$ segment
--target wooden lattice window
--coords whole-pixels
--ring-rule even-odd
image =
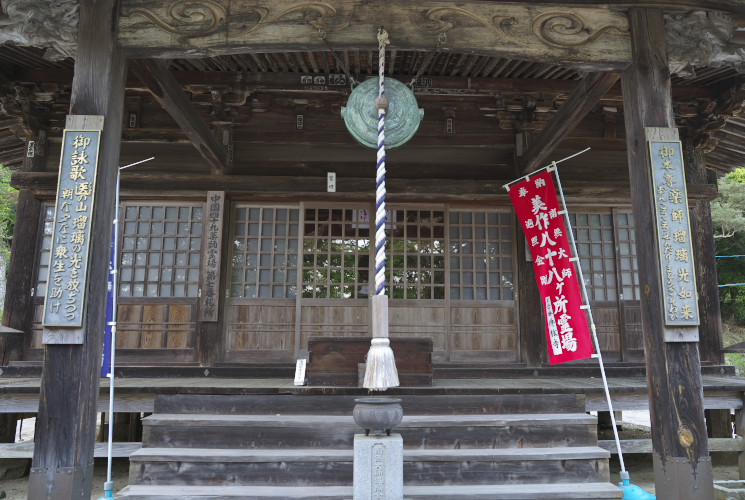
[[[623,300],[640,300],[640,293],[637,258],[636,253],[636,240],[634,219],[633,214],[626,212],[618,212],[616,217],[619,253],[620,290]]]
[[[450,251],[450,298],[456,300],[513,300],[513,264],[512,260],[513,244],[513,225],[511,213],[457,211],[449,211]]]
[[[44,205],[42,208],[42,222],[41,243],[39,249],[35,297],[45,297],[50,263],[54,222],[54,205]]]
[[[297,274],[299,215],[299,209],[284,207],[261,207],[237,206],[235,210],[233,230],[233,252],[231,266],[231,275],[230,296],[234,298],[295,298],[297,293]]]
[[[605,301],[617,300],[616,270],[612,215],[608,213],[572,213],[570,218],[574,231],[581,265],[590,300]]]
[[[305,208],[304,216],[302,294],[303,298],[368,298],[370,263],[370,209],[358,208]]]
[[[388,259],[387,272],[388,293],[394,299],[445,299],[445,259],[446,249],[445,226],[445,212],[440,210],[399,209],[388,211],[386,225],[388,232],[386,250]]]
[[[194,298],[198,297],[199,273],[201,250],[203,209],[202,205],[167,204],[125,204],[122,208],[124,215],[121,226],[122,236],[121,264],[119,278],[119,296],[124,297],[183,297]]]

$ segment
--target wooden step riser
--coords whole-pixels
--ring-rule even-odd
[[[195,425],[183,426],[145,425],[143,431],[143,442],[145,447],[190,448],[273,449],[352,449],[354,435],[362,433],[362,429],[353,424],[348,426],[310,428],[285,426],[279,427],[199,426]],[[394,431],[403,435],[405,449],[432,449],[548,447],[595,446],[597,442],[597,430],[595,425],[527,425],[510,426],[436,427],[398,428]]]
[[[235,396],[207,395],[159,395],[155,401],[155,414],[209,414],[296,415],[351,415],[355,404],[354,399],[362,396],[343,396],[257,395]],[[552,413],[576,413],[585,411],[584,395],[571,394],[548,395],[536,394],[474,395],[444,395],[406,395],[394,396],[401,399],[405,415],[509,414]]]
[[[324,461],[318,462],[206,463],[202,462],[175,462],[156,462],[132,463],[129,484],[222,486],[226,485],[341,486],[351,484],[353,476],[353,462]],[[534,484],[543,484],[581,482],[609,482],[608,459],[576,459],[572,460],[553,460],[501,462],[478,461],[455,462],[447,461],[425,462],[404,462],[404,484],[409,485],[427,485]]]

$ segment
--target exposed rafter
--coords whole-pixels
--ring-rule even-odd
[[[130,67],[154,97],[173,118],[202,156],[210,165],[215,172],[222,173],[225,169],[227,156],[225,148],[219,143],[196,109],[187,97],[181,86],[167,68],[167,62],[158,60],[131,60]]]
[[[572,131],[605,94],[619,80],[619,73],[594,73],[586,76],[577,87],[536,139],[529,146],[527,154],[521,165],[521,174],[525,175],[540,168],[554,150]]]

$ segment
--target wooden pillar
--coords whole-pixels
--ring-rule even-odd
[[[44,500],[88,499],[91,495],[96,415],[104,328],[108,267],[114,210],[114,193],[119,157],[126,62],[116,44],[115,28],[118,2],[114,0],[81,0],[78,34],[78,48],[71,94],[70,115],[104,115],[104,127],[100,148],[94,211],[90,247],[90,265],[86,289],[87,308],[83,320],[85,339],[83,344],[67,345],[61,344],[47,345],[42,376],[36,439],[33,462],[29,483],[29,498]]]
[[[731,411],[728,409],[712,409],[710,410],[705,410],[705,415],[707,427],[707,434],[709,438],[731,438],[733,435],[733,425]]]
[[[691,499],[708,500],[713,498],[713,482],[704,415],[698,342],[665,342],[676,333],[689,338],[696,333],[696,327],[667,327],[663,320],[664,306],[661,299],[662,278],[659,266],[656,231],[646,229],[657,227],[651,188],[651,170],[647,165],[645,127],[674,127],[663,15],[661,11],[633,8],[628,11],[631,29],[633,63],[622,77],[627,142],[633,210],[637,229],[636,233],[640,281],[642,291],[641,302],[642,321],[646,350],[646,366],[653,439],[653,457],[657,498],[684,500]]]
[[[22,414],[16,413],[0,413],[0,443],[14,443],[18,420],[21,418]]]
[[[521,352],[521,361],[525,363],[527,367],[540,367],[545,349],[545,327],[543,317],[538,306],[541,302],[539,291],[537,285],[533,263],[528,257],[527,242],[521,227],[517,224],[516,238],[517,242],[516,249],[517,289],[516,294],[518,303],[519,333]]]
[[[3,325],[23,332],[23,334],[0,334],[0,366],[6,365],[11,361],[22,360],[25,338],[30,335],[34,304],[33,293],[39,229],[41,204],[31,191],[20,191],[18,198],[14,230],[4,306]],[[45,132],[41,132],[27,139],[25,156],[22,168],[24,172],[36,172],[44,170],[45,152]]]
[[[716,255],[711,214],[710,199],[696,199],[690,201],[692,208],[691,222],[692,240],[696,270],[696,278],[699,299],[698,303],[701,320],[700,329],[700,354],[702,360],[715,364],[724,364],[723,339],[716,259]],[[704,150],[696,149],[689,142],[686,146],[686,175],[688,184],[708,184]]]
[[[745,410],[741,409],[737,409],[735,412],[735,432],[738,437],[745,439]],[[739,479],[745,480],[745,451],[738,452],[738,465]]]

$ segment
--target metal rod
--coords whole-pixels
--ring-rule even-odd
[[[113,221],[112,248],[112,260],[110,273],[112,289],[112,316],[110,324],[111,328],[110,357],[109,390],[109,420],[107,454],[107,483],[113,489],[112,475],[113,461],[113,440],[114,418],[115,366],[117,311],[118,281],[118,246],[121,170],[153,160],[154,156],[125,166],[117,168],[117,174],[115,192],[115,212]]]
[[[592,148],[588,147],[588,148],[556,161],[544,167],[538,169],[526,175],[519,178],[508,183],[502,186],[509,191],[508,187],[516,183],[526,179],[536,174],[542,170],[546,170],[557,164],[573,158],[590,150]]]
[[[587,292],[575,239],[569,217],[565,199],[561,183],[556,166],[557,162],[553,162],[549,169],[556,181],[563,209],[563,213],[569,237],[572,247],[572,251],[576,260],[576,267],[581,285],[587,312],[589,317],[592,336],[596,347],[596,356],[598,360],[605,393],[615,440],[619,457],[621,473],[626,471],[618,432],[603,361],[598,338],[589,299]]]
[[[133,163],[120,167],[119,170],[121,170],[150,161],[154,159],[156,157],[152,157]]]

